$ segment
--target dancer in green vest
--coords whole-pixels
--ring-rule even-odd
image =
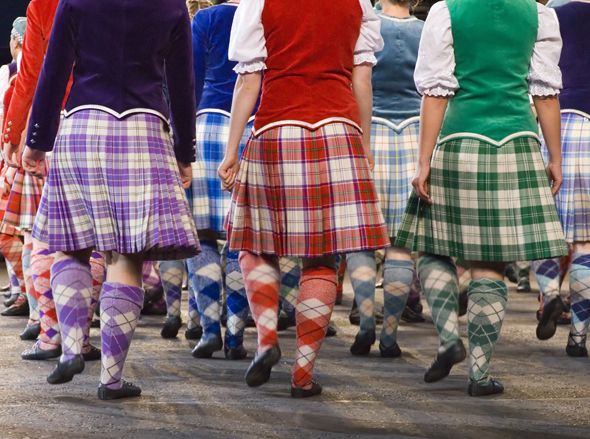
[[[468,331],[470,360],[468,392],[472,397],[502,393],[503,385],[489,376],[490,360],[499,336],[506,308],[508,292],[502,276],[508,262],[555,257],[568,254],[553,197],[562,183],[558,94],[561,87],[561,76],[558,65],[561,47],[559,27],[554,13],[533,0],[449,0],[434,5],[425,24],[415,76],[418,89],[424,96],[422,106],[419,161],[414,186],[396,243],[421,252],[418,271],[440,339],[440,347],[435,360],[424,376],[425,382],[435,382],[447,376],[453,365],[464,360],[466,353],[458,331],[458,285],[453,257],[469,262],[473,276],[468,289]],[[540,152],[538,127],[529,104],[529,92],[533,98],[549,153],[549,161],[546,169]]]

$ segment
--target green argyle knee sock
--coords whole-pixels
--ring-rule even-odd
[[[456,267],[450,257],[426,254],[419,258],[417,267],[420,280],[424,293],[432,313],[432,317],[439,335],[440,341],[439,351],[443,352],[456,342],[459,338],[458,317],[458,299],[459,293]]]
[[[508,290],[504,281],[489,279],[477,279],[470,282],[468,293],[469,297],[468,312],[468,329],[470,360],[469,378],[471,382],[484,383],[489,380],[489,367],[494,348],[499,338],[506,307],[508,295]]]

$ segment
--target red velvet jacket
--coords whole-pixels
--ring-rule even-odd
[[[47,48],[53,24],[55,13],[60,0],[31,0],[27,10],[27,28],[24,39],[21,63],[10,105],[5,113],[5,126],[3,136],[3,143],[20,144],[22,134],[25,129],[29,113]]]

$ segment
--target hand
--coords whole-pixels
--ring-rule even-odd
[[[235,157],[230,157],[226,155],[223,161],[220,165],[218,169],[218,174],[222,182],[222,189],[232,192],[239,169],[239,160]]]
[[[428,181],[430,174],[430,164],[426,164],[424,165],[419,165],[415,176],[412,181],[412,184],[416,193],[421,199],[429,204],[432,204],[432,200],[429,193],[428,185]]]
[[[32,149],[27,146],[22,156],[22,166],[25,171],[26,172],[36,177],[42,178],[47,175],[46,162],[45,158],[46,152]]]
[[[559,191],[563,181],[562,170],[561,163],[549,162],[546,168],[546,172],[551,184],[552,195],[556,195]]]
[[[188,163],[188,164],[180,162],[177,162],[179,170],[181,180],[182,188],[187,189],[191,186],[192,182],[192,164]]]
[[[17,168],[20,167],[20,156],[19,145],[8,143],[4,145],[3,152],[5,162],[8,166]]]

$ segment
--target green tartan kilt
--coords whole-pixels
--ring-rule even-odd
[[[546,173],[538,141],[532,137],[519,137],[498,147],[479,139],[469,138],[453,139],[437,145],[432,157],[429,187],[433,204],[429,205],[420,200],[415,193],[411,194],[395,244],[416,251],[455,257],[468,261],[491,261],[506,262],[552,258],[569,254]]]

